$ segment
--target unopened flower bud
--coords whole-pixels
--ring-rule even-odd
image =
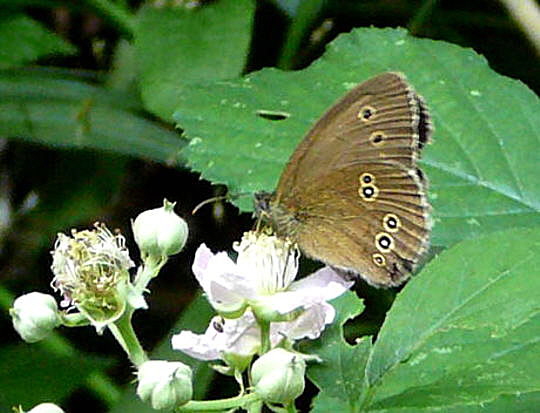
[[[138,215],[132,225],[135,239],[144,257],[145,256],[165,257],[176,254],[182,250],[186,242],[188,235],[188,227],[185,221],[173,212],[175,203],[164,200],[163,207],[145,211]]]
[[[49,295],[37,292],[33,292],[19,297],[14,301],[13,306],[10,310],[10,314],[12,318],[13,326],[23,340],[29,343],[40,341],[49,335],[52,330],[60,324],[60,319],[57,304],[54,298]]]
[[[144,363],[139,367],[138,374],[139,383],[137,389],[137,394],[142,400],[150,403],[154,409],[171,409],[175,407],[183,405],[192,399],[192,371],[188,366],[180,362],[174,362],[159,360],[152,360]]]
[[[280,348],[275,348],[262,356],[252,365],[251,375],[254,386],[255,393],[263,400],[267,402],[288,404],[293,401],[303,393],[305,385],[305,374],[306,364],[303,358],[299,355]]]
[[[52,403],[41,403],[33,408],[29,411],[26,413],[64,413],[64,412],[61,408],[56,405]]]

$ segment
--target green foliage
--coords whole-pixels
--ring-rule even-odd
[[[322,363],[313,363],[308,372],[309,378],[322,390],[314,401],[314,412],[340,411],[333,409],[336,405],[353,408],[357,403],[364,380],[364,373],[368,355],[371,349],[371,337],[365,337],[353,345],[346,343],[343,339],[343,326],[347,320],[359,315],[363,309],[354,293],[349,292],[332,302],[337,312],[337,317],[333,324],[324,331],[323,339],[309,343],[301,350],[316,354],[322,358]]]
[[[431,183],[430,193],[435,219],[433,242],[437,245],[449,245],[457,241],[499,229],[520,226],[540,225],[540,188],[537,184],[537,144],[540,138],[540,104],[538,98],[522,84],[496,74],[488,66],[485,60],[472,51],[446,43],[410,37],[404,30],[384,29],[358,29],[333,41],[324,56],[307,69],[295,72],[280,72],[270,68],[235,81],[218,81],[213,84],[188,88],[180,98],[175,118],[191,140],[184,153],[190,166],[211,181],[227,184],[233,194],[273,189],[288,157],[315,120],[335,101],[354,85],[382,71],[399,71],[404,73],[430,106],[435,126],[435,142],[426,148],[421,163]],[[283,113],[283,120],[272,120],[259,116],[262,112]],[[240,199],[237,204],[246,211],[251,208],[251,200]]]
[[[251,0],[224,0],[210,4],[205,8],[192,10],[176,7],[157,8],[149,4],[139,10],[137,28],[135,34],[135,44],[137,64],[140,74],[140,83],[142,98],[148,110],[169,121],[185,86],[212,80],[232,78],[237,77],[243,70],[250,40],[255,3]]]
[[[4,411],[8,411],[12,407],[20,404],[26,407],[32,406],[45,400],[60,401],[90,378],[92,374],[111,366],[110,361],[100,357],[77,354],[67,355],[56,354],[47,350],[39,345],[20,345],[16,346],[4,347],[0,353],[0,363],[2,367],[2,373],[0,377],[0,386],[2,390],[0,398],[0,408]]]
[[[55,146],[75,148],[91,148],[131,155],[168,162],[173,164],[177,162],[178,152],[183,145],[178,135],[141,116],[141,105],[129,95],[86,83],[79,79],[59,73],[50,73],[40,70],[17,71],[7,70],[0,72],[0,133],[5,136],[20,137]]]
[[[33,61],[41,57],[57,54],[71,54],[75,53],[76,49],[60,37],[51,32],[34,20],[21,14],[9,15],[0,18],[0,68],[5,68],[22,64]]]
[[[316,411],[326,411],[322,406],[333,406],[333,411],[347,412],[381,410],[390,411],[461,411],[491,406],[489,411],[501,411],[516,402],[523,411],[534,410],[540,389],[540,377],[537,360],[540,349],[540,308],[537,303],[540,280],[530,271],[540,266],[540,230],[513,229],[461,242],[443,253],[427,265],[398,296],[373,346],[366,337],[353,347],[341,339],[338,345],[335,326],[322,339],[320,354],[326,356],[324,365],[311,367],[310,376],[322,391],[316,400]],[[339,305],[340,323],[348,317],[354,302]],[[356,354],[356,362],[349,362],[350,354]]]

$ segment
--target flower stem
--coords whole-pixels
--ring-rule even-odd
[[[149,359],[148,358],[139,341],[133,329],[132,322],[132,317],[135,309],[129,303],[124,313],[119,319],[108,326],[111,332],[127,354],[131,362],[137,367]],[[150,281],[158,274],[160,270],[167,261],[167,258],[156,259],[148,256],[134,280],[134,288],[136,292],[142,295],[145,291]]]
[[[236,396],[231,398],[206,401],[191,401],[177,409],[178,412],[203,411],[220,411],[237,407],[245,406],[257,403],[260,401],[258,396],[254,393],[250,393],[242,396]]]
[[[123,315],[115,322],[108,326],[111,332],[127,354],[131,362],[137,367],[141,365],[144,362],[148,360],[148,358],[139,341],[133,329],[131,322],[133,311],[133,309],[127,309]]]
[[[159,259],[149,256],[144,259],[144,263],[140,271],[135,278],[134,282],[135,290],[141,294],[146,290],[147,286],[152,279],[156,277],[161,269],[167,262],[167,257],[163,257]]]
[[[285,407],[287,413],[297,413],[297,410],[295,406],[294,402],[288,403]]]
[[[270,322],[257,318],[257,322],[259,326],[261,335],[261,349],[260,354],[264,354],[268,352],[271,348],[270,335]]]

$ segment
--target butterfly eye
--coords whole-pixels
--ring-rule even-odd
[[[378,145],[382,143],[385,138],[387,138],[387,136],[381,131],[374,131],[370,136],[370,142],[374,145]]]
[[[389,234],[382,232],[376,235],[376,246],[379,250],[380,251],[384,253],[390,251],[394,246],[394,240]]]
[[[391,232],[397,232],[401,224],[400,220],[397,215],[390,213],[389,213],[384,216],[383,221],[383,226],[386,231]]]
[[[368,121],[376,113],[376,109],[374,107],[370,106],[365,106],[360,109],[360,110],[358,114],[358,118],[359,118],[363,121]]]
[[[372,255],[373,262],[378,266],[381,267],[385,265],[386,261],[385,257],[381,254],[380,253],[376,253]]]
[[[364,201],[366,201],[370,202],[374,201],[378,194],[378,188],[374,185],[370,184],[360,187],[359,190],[359,194]]]

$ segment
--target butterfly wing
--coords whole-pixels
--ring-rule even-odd
[[[428,115],[423,101],[408,84],[404,76],[398,73],[387,72],[377,76],[361,84],[352,90],[327,111],[312,128],[296,149],[286,166],[277,187],[277,198],[297,196],[295,189],[300,189],[304,182],[317,180],[328,171],[353,164],[360,159],[383,159],[396,161],[407,167],[414,165],[419,152],[429,137],[431,128]]]
[[[427,247],[430,229],[429,206],[426,196],[426,184],[416,162],[422,148],[429,138],[431,130],[428,113],[423,101],[407,83],[403,75],[395,73],[384,73],[359,85],[342,98],[317,122],[294,152],[281,177],[272,203],[279,232],[295,239],[304,253],[335,267],[361,275],[372,284],[389,286],[398,285],[406,279]]]
[[[318,182],[305,187],[305,191],[299,194],[298,203],[302,207],[295,212],[299,223],[294,237],[305,254],[333,266],[362,276],[371,284],[389,286],[399,285],[409,276],[428,246],[430,228],[429,207],[422,182],[415,169],[408,169],[392,161],[357,162],[354,166],[334,171]]]

